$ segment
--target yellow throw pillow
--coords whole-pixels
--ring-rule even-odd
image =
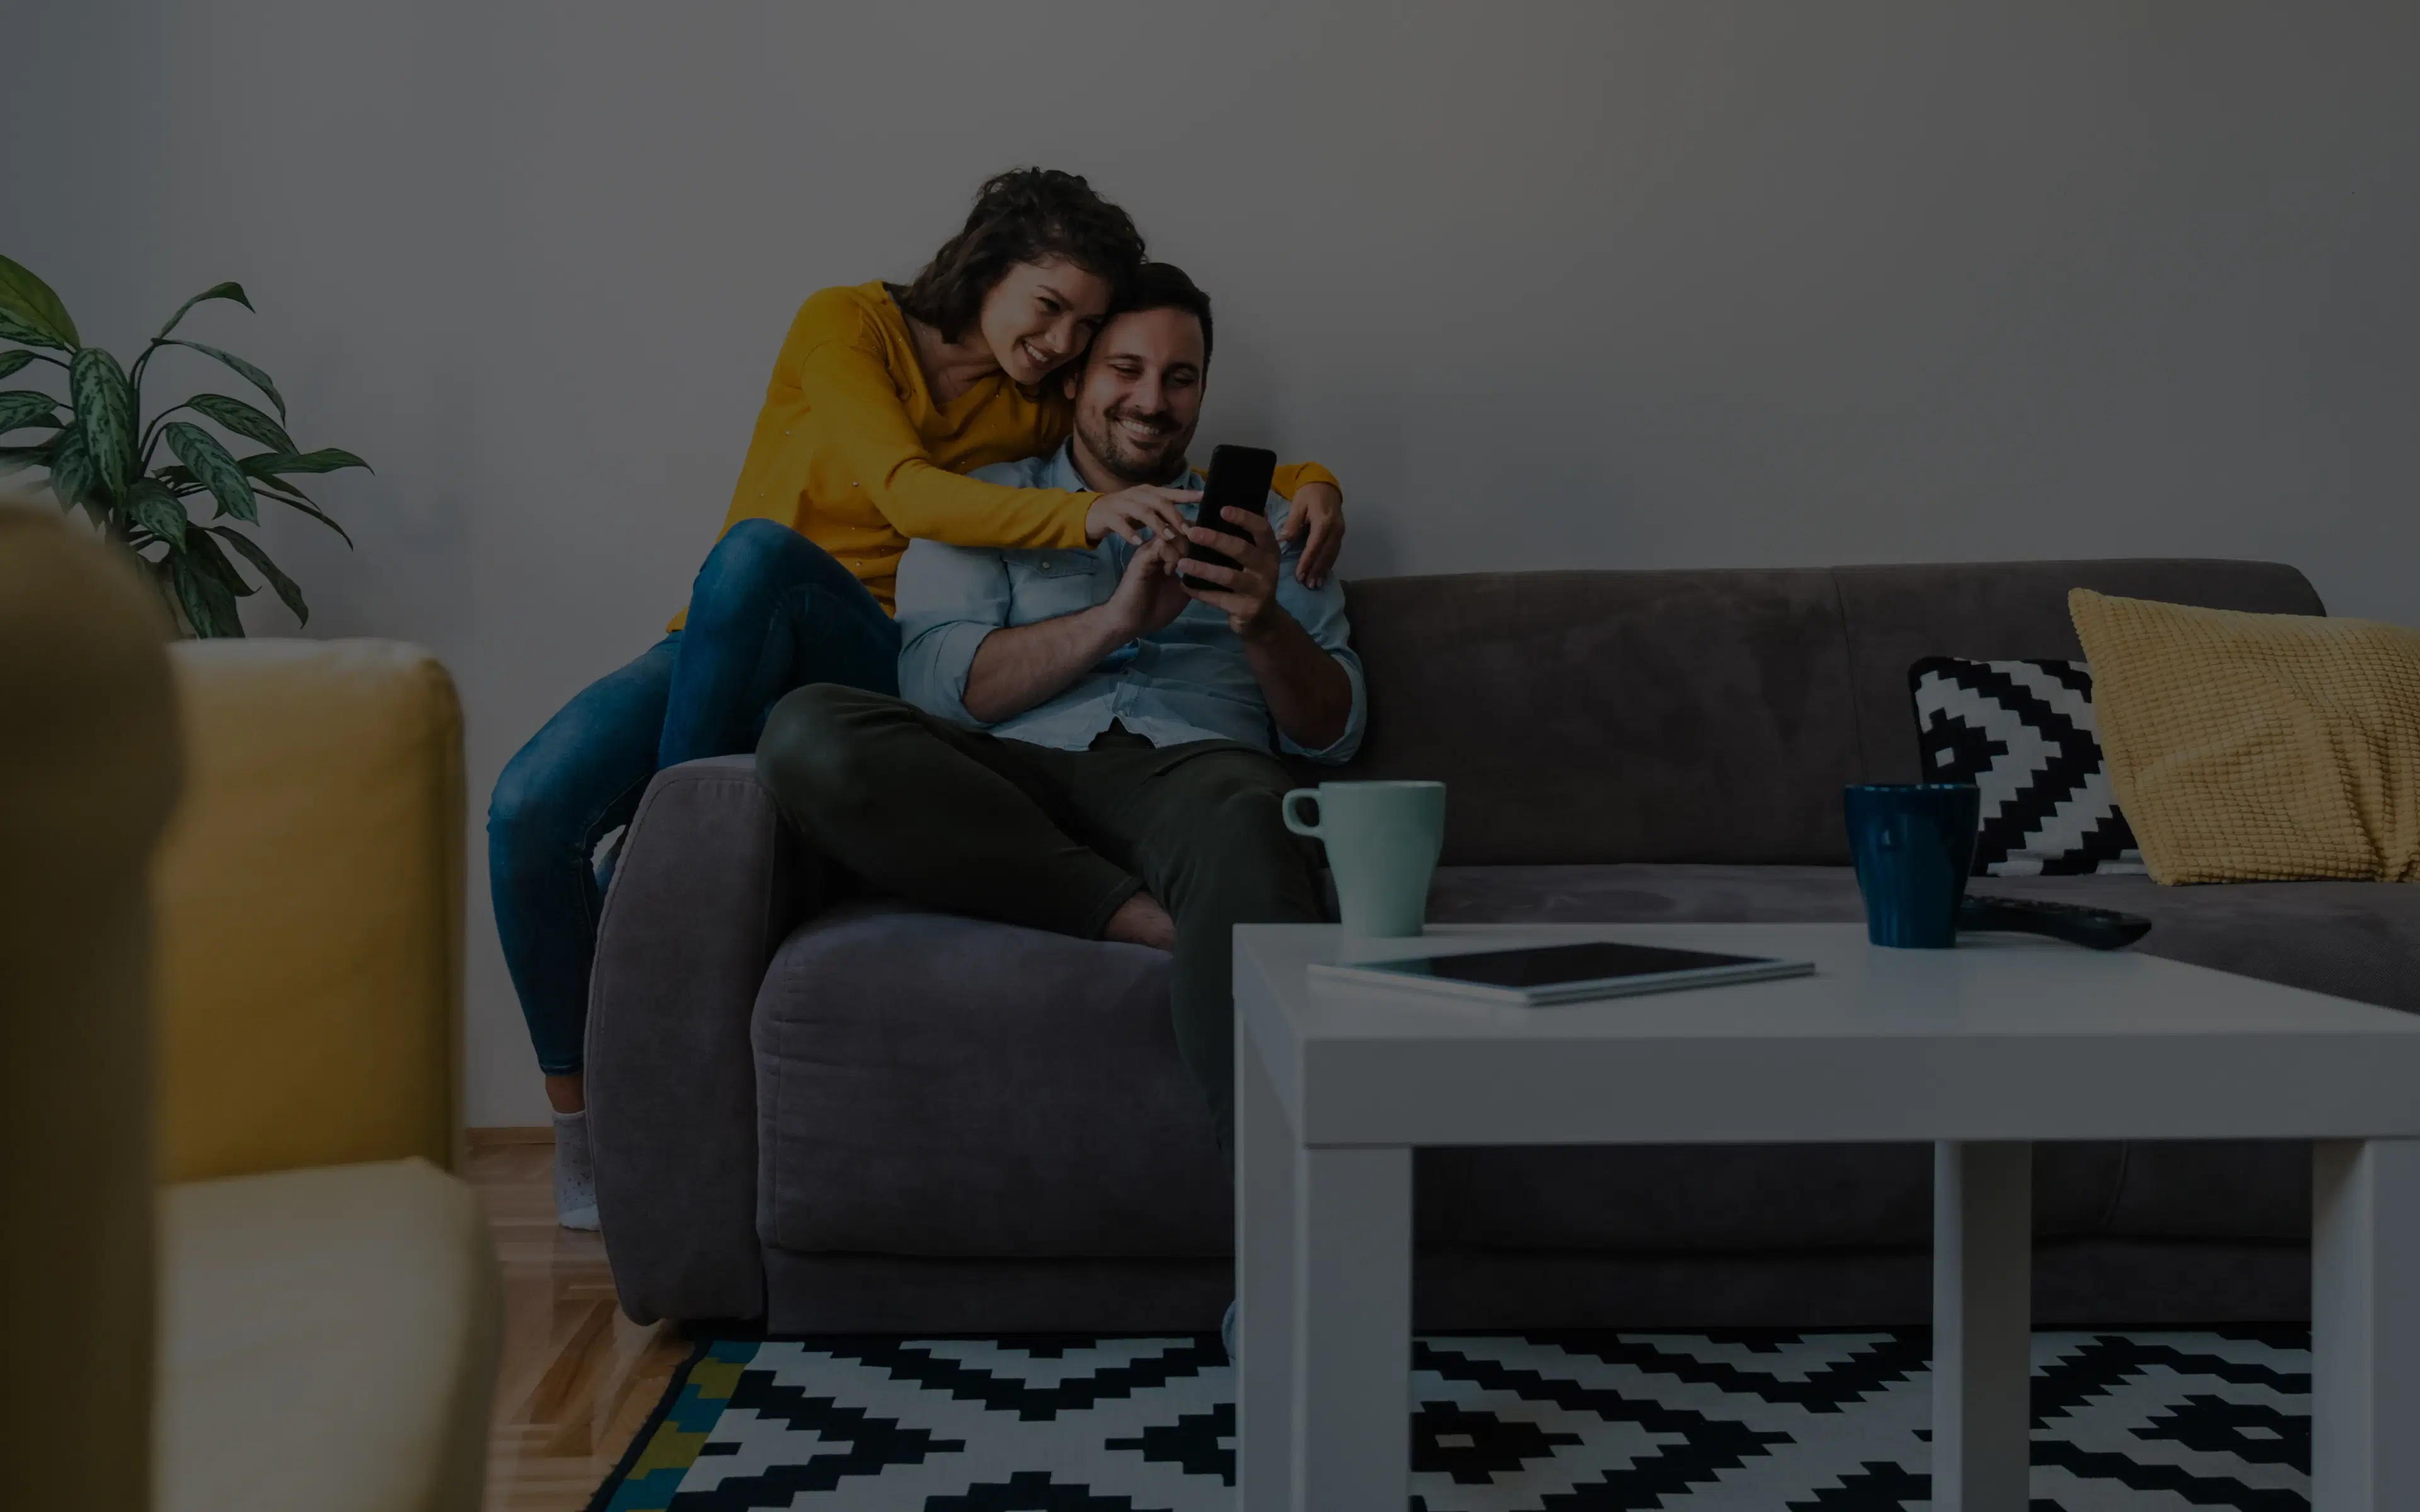
[[[2369,621],[2219,610],[2110,596],[2077,588],[2070,594],[2071,613],[2091,669],[2097,721],[2115,795],[2135,832],[2151,876],[2163,884],[2321,878],[2397,881],[2420,880],[2420,631]]]

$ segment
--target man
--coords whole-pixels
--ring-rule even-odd
[[[897,575],[901,700],[825,684],[797,689],[775,706],[759,747],[759,771],[790,820],[826,856],[884,888],[936,908],[1067,933],[1173,949],[1172,1015],[1181,1052],[1208,1096],[1220,1146],[1233,1154],[1231,933],[1236,923],[1318,920],[1322,903],[1315,853],[1283,827],[1279,804],[1290,783],[1277,748],[1329,764],[1350,759],[1362,739],[1367,702],[1338,586],[1303,587],[1275,532],[1287,504],[1272,493],[1262,515],[1235,509],[1213,524],[1188,506],[1189,537],[1238,562],[1234,570],[1187,558],[1174,538],[1109,536],[1094,549],[986,549],[912,542]],[[1094,337],[1087,363],[1063,379],[1077,406],[1072,439],[1057,453],[976,472],[990,483],[1109,491],[1140,484],[1201,486],[1185,456],[1198,421],[1212,343],[1209,301],[1179,269],[1147,264],[1127,304]]]

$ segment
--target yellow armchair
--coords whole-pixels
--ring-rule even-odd
[[[45,1242],[6,1245],[5,1325],[25,1362],[0,1377],[0,1504],[133,1511],[147,1504],[173,1512],[476,1512],[502,1316],[495,1257],[473,1194],[451,1175],[458,1138],[463,808],[459,717],[449,678],[425,651],[379,641],[185,643],[167,648],[159,601],[121,561],[43,513],[0,507],[0,970],[11,1041],[0,1075],[0,1128],[11,1147],[0,1203]]]

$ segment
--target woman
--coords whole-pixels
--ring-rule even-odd
[[[1000,486],[962,476],[979,467],[1045,453],[1064,441],[1072,407],[1047,377],[1081,354],[1143,257],[1143,241],[1126,214],[1071,174],[1024,168],[985,183],[964,227],[905,288],[880,283],[822,290],[804,302],[779,354],[721,535],[694,581],[689,609],[652,650],[578,694],[509,763],[496,784],[489,818],[491,894],[499,933],[555,1113],[557,1216],[569,1227],[596,1227],[581,1072],[588,980],[607,865],[594,858],[632,815],[647,781],[661,765],[752,749],[770,706],[794,687],[822,681],[894,693],[898,635],[889,614],[896,565],[911,536],[978,547],[1074,547],[1180,522],[1191,492],[1140,486],[1108,495]],[[1308,464],[1279,470],[1277,490],[1295,501],[1288,533],[1308,532],[1300,575],[1310,583],[1323,579],[1342,542],[1341,494],[1326,471]]]

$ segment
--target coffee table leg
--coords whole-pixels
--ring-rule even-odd
[[[2032,1151],[2027,1142],[1944,1142],[1935,1146],[1933,1412],[1931,1452],[1932,1507],[1938,1512],[2024,1512],[2028,1507]]]
[[[2315,1141],[2314,1174],[2311,1504],[2314,1512],[2390,1512],[2420,1506],[2420,1140]]]
[[[1400,1512],[1409,1498],[1409,1455],[1412,1196],[1410,1150],[1399,1148],[1299,1148],[1295,1171],[1295,1319],[1291,1392],[1294,1469],[1289,1500],[1279,1504],[1304,1512]]]
[[[1237,1015],[1235,1062],[1238,1083],[1235,1137],[1239,1322],[1236,1369],[1239,1507],[1276,1508],[1287,1505],[1291,1489],[1293,1427],[1295,1179],[1297,1143],[1269,1073]]]

